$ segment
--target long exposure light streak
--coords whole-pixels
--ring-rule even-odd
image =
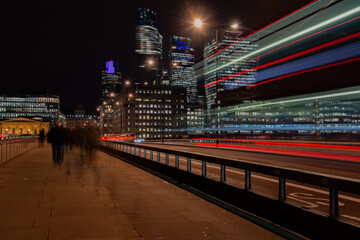
[[[268,102],[264,103],[256,104],[245,106],[235,108],[227,110],[228,112],[243,110],[249,109],[257,107],[269,106],[274,105],[289,103],[293,103],[305,101],[309,101],[319,99],[323,99],[336,97],[340,97],[353,95],[360,94],[360,90],[352,90],[354,91],[350,91],[338,93],[332,93],[307,97],[293,99]]]
[[[351,22],[360,18],[360,16],[354,18],[341,23],[330,27],[314,33],[304,37],[296,40],[292,42],[286,44],[270,51],[263,54],[254,58],[249,60],[250,61],[258,59],[256,60],[258,60],[262,57],[268,54],[278,50],[285,47],[293,44],[300,41],[304,40],[308,38],[319,34],[343,25],[347,23]]]
[[[223,48],[217,52],[206,58],[204,59],[206,60],[219,53],[223,51],[228,48],[244,39],[245,39],[253,35],[258,32],[278,23],[291,15],[295,14],[295,13],[299,12],[309,6],[316,2],[320,1],[319,0],[315,0],[311,2],[296,10],[277,20],[276,21],[269,24],[247,35],[234,42],[228,46],[224,48]]]
[[[360,59],[360,57],[355,57],[357,58],[354,58],[342,61],[336,63],[328,64],[323,66],[311,68],[309,69],[296,72],[288,74],[270,79],[260,82],[247,86],[245,87],[249,89],[249,88],[257,86],[271,82],[282,79],[302,74],[319,70],[337,66],[352,62],[359,61]]]
[[[359,41],[343,46],[313,55],[276,66],[257,72],[256,77],[256,82],[262,82],[262,81],[297,72],[334,63],[339,62],[350,59],[360,56],[360,41]]]
[[[211,74],[209,73],[215,72],[223,68],[233,64],[240,61],[251,57],[262,52],[277,46],[301,36],[311,32],[327,26],[339,20],[343,19],[352,15],[356,13],[360,12],[360,6],[357,7],[352,9],[336,16],[320,23],[313,26],[290,36],[282,39],[266,46],[251,53],[247,54],[232,61],[228,63],[222,65],[207,72],[205,73],[207,74]]]
[[[273,65],[293,59],[313,52],[329,47],[354,38],[360,37],[360,32],[355,33],[329,42],[303,51],[298,53],[293,54],[289,56],[273,61],[253,68],[237,73],[226,77],[213,82],[205,85],[205,87],[209,87],[210,86],[229,79],[233,77],[245,74],[245,73],[265,68]]]
[[[269,153],[285,155],[292,155],[306,157],[321,158],[338,160],[339,161],[343,161],[360,162],[360,158],[359,156],[355,156],[339,154],[322,153],[318,152],[297,151],[295,150],[284,150],[267,148],[251,147],[235,145],[223,144],[201,143],[196,143],[197,146],[219,147],[226,148],[240,149],[241,150],[258,152],[263,153]]]
[[[347,146],[343,145],[327,144],[307,143],[284,142],[272,141],[261,141],[257,140],[241,139],[231,139],[211,138],[195,138],[192,140],[207,141],[221,141],[230,142],[247,143],[251,143],[257,145],[264,145],[285,146],[306,147],[314,148],[318,148],[335,149],[347,150],[360,151],[360,146]]]

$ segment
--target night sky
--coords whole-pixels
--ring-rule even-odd
[[[0,65],[1,93],[46,93],[60,95],[61,111],[71,112],[79,101],[83,102],[87,110],[94,111],[100,100],[101,76],[101,71],[105,66],[106,61],[111,59],[120,61],[120,69],[125,79],[131,79],[133,75],[134,64],[135,32],[135,15],[137,7],[149,8],[157,12],[160,29],[164,37],[163,57],[165,61],[168,57],[169,37],[173,34],[192,38],[195,51],[196,58],[200,59],[205,41],[211,39],[214,31],[207,29],[205,33],[194,29],[191,25],[194,17],[202,17],[212,29],[218,27],[236,22],[247,28],[256,30],[299,8],[311,1],[265,0],[239,0],[235,1],[217,0],[208,1],[164,0],[154,1],[86,0],[69,0],[56,1],[6,1],[1,4],[0,13],[0,36],[2,41],[0,59]]]

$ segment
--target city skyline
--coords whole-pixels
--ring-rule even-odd
[[[217,27],[235,21],[242,22],[244,27],[257,29],[277,19],[298,8],[304,3],[290,4],[284,5],[285,1],[249,1],[239,4],[231,1],[227,4],[220,4],[215,1],[184,1],[173,4],[161,0],[156,3],[149,3],[145,1],[134,1],[130,7],[117,12],[114,8],[121,7],[115,2],[108,3],[114,7],[98,6],[94,3],[90,3],[74,5],[70,8],[69,3],[55,4],[35,4],[15,6],[9,3],[3,7],[8,11],[1,17],[6,18],[3,34],[6,42],[0,60],[2,64],[1,78],[5,80],[1,93],[46,93],[59,95],[61,100],[61,111],[71,111],[79,100],[83,102],[86,109],[95,110],[101,95],[101,72],[105,67],[105,62],[109,60],[118,60],[120,64],[120,69],[125,79],[133,79],[135,39],[135,20],[136,8],[145,7],[157,12],[160,29],[164,37],[163,42],[163,61],[168,62],[169,39],[171,35],[179,35],[192,38],[195,52],[195,61],[201,58],[204,44],[212,38],[212,30],[208,30],[205,36],[191,26],[192,16],[203,14],[212,27]],[[259,15],[263,15],[269,12],[268,17],[259,19],[253,14],[246,13],[240,5],[247,8],[256,8]],[[100,8],[107,13],[99,13]],[[32,14],[29,13],[28,9],[33,9]],[[199,11],[205,4],[206,8]],[[232,3],[232,7],[227,6]]]

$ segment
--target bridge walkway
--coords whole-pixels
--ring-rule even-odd
[[[150,239],[253,239],[282,239],[281,237],[257,225],[223,209],[201,198],[143,170],[97,150],[91,162],[86,157],[82,157],[79,149],[75,148],[71,151],[65,153],[65,160],[61,167],[55,167],[51,159],[51,149],[48,144],[42,148],[36,147],[0,166],[0,239],[13,240],[66,240],[75,239],[79,240]]]

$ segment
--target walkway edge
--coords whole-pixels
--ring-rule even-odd
[[[276,224],[265,219],[250,213],[218,199],[205,193],[198,190],[180,182],[167,176],[136,163],[117,155],[110,152],[105,151],[102,149],[98,149],[101,151],[111,156],[119,159],[125,162],[137,167],[158,177],[178,187],[194,194],[199,197],[220,207],[241,217],[249,221],[254,223],[259,226],[276,234],[287,239],[294,240],[300,240],[309,239],[305,237],[292,231],[282,227]]]

